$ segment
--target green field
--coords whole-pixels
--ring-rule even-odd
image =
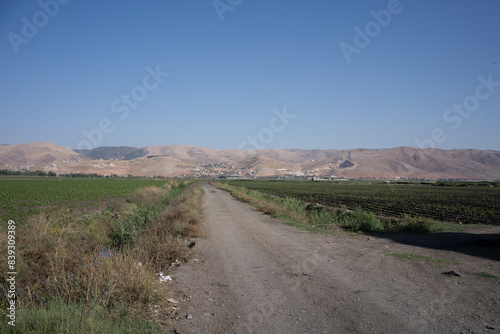
[[[386,184],[378,182],[355,182],[345,181],[337,182],[285,181],[259,181],[235,180],[227,182],[234,186],[243,186],[249,189],[256,190],[281,197],[292,197],[306,202],[317,203],[333,207],[345,206],[350,209],[360,208],[382,216],[393,217],[400,217],[404,214],[425,217],[439,221],[452,222],[460,222],[466,224],[489,224],[500,225],[500,187],[496,184],[480,183],[443,183],[439,184],[421,183]]]
[[[100,203],[132,193],[139,188],[153,185],[162,186],[166,181],[133,179],[57,179],[53,178],[35,179],[0,179],[0,220],[5,222],[11,219],[19,223],[25,222],[28,217],[42,212],[49,213],[58,212],[62,209],[71,212],[91,210],[98,207]]]

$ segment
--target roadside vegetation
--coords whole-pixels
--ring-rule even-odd
[[[308,203],[316,203],[330,207],[340,207],[344,206],[352,210],[359,208],[365,211],[373,212],[376,216],[399,218],[406,214],[415,217],[422,217],[436,221],[469,224],[483,224],[500,225],[500,182],[423,182],[395,181],[391,182],[369,181],[330,181],[326,182],[269,180],[229,180],[228,184],[234,186],[240,186],[281,197],[292,197]]]
[[[135,180],[136,187],[129,184],[129,190],[115,191],[125,186],[124,180],[81,180],[79,184],[99,200],[94,200],[94,209],[83,211],[76,209],[74,200],[60,201],[57,210],[43,211],[43,207],[31,206],[35,209],[26,213],[16,227],[16,327],[9,326],[5,312],[7,305],[7,282],[4,274],[0,279],[1,296],[0,332],[5,333],[163,333],[167,319],[161,319],[159,309],[165,308],[167,289],[159,278],[159,273],[166,273],[173,262],[185,260],[190,256],[189,238],[200,236],[202,190],[197,182],[156,181],[151,185],[145,180]],[[43,183],[59,194],[73,195],[72,182],[54,180]],[[0,249],[7,250],[7,229],[4,223],[0,234]],[[4,250],[0,257],[0,269],[2,273],[8,272],[6,255]],[[93,182],[104,182],[110,187],[94,187]],[[37,193],[41,204],[47,200]],[[8,219],[16,219],[16,210]],[[24,183],[17,183],[22,185],[19,189],[24,192]]]
[[[398,215],[392,215],[388,216],[364,209],[359,205],[349,208],[344,203],[337,206],[331,206],[324,203],[332,204],[328,196],[323,194],[328,192],[327,187],[334,188],[338,185],[324,183],[316,184],[310,190],[307,182],[258,181],[231,181],[229,182],[215,182],[218,187],[231,193],[234,197],[251,204],[261,211],[276,217],[283,217],[289,220],[289,224],[317,232],[335,231],[340,229],[351,232],[380,233],[396,233],[429,234],[441,232],[449,232],[477,225],[467,224],[459,224],[448,222],[441,222],[431,218],[422,216],[417,212],[412,214],[402,212]],[[320,189],[321,201],[315,202],[316,197],[311,190],[316,188]],[[312,199],[313,201],[304,201],[303,198]],[[499,218],[493,215],[494,220]],[[390,193],[389,187],[385,189]],[[289,193],[294,195],[285,195]]]

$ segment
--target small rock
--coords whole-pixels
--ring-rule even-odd
[[[443,275],[451,277],[453,276],[456,277],[461,277],[461,275],[460,275],[454,271],[450,271],[446,272],[442,272]]]
[[[189,245],[189,246],[187,247],[192,248],[196,245],[196,241],[192,241]]]
[[[486,328],[490,330],[494,330],[495,328],[496,327],[486,324],[485,323]]]
[[[372,237],[368,237],[367,240],[374,240],[374,238]]]

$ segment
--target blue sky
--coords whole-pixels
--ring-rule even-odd
[[[185,144],[221,149],[250,148],[269,148],[340,149],[409,146],[418,147],[500,149],[500,2],[496,0],[475,1],[451,0],[351,1],[243,0],[191,1],[181,0],[147,1],[42,0],[37,1],[3,1],[0,5],[0,113],[0,143],[13,144],[42,141],[55,143],[68,148],[123,145],[134,146]],[[285,110],[289,116],[283,120],[276,117]],[[453,105],[465,105],[466,109],[453,109]]]

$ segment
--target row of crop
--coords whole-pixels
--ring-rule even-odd
[[[78,211],[87,211],[112,198],[122,197],[133,192],[141,187],[156,185],[161,185],[163,181],[151,180],[132,180],[128,179],[118,180],[114,179],[84,180],[80,180],[66,179],[62,180],[54,179],[46,180],[0,180],[0,218],[3,222],[12,218],[22,224],[29,217],[40,212],[53,213],[63,209],[69,212]]]
[[[417,215],[445,221],[458,221],[466,223],[481,223],[500,224],[500,188],[482,187],[434,187],[427,185],[397,185],[375,184],[342,184],[314,182],[284,182],[262,181],[232,181],[231,184],[244,186],[248,188],[261,191],[282,197],[290,196],[308,202],[313,202],[335,207],[344,206],[353,209],[357,207],[379,213],[388,216],[400,216],[404,214]]]

